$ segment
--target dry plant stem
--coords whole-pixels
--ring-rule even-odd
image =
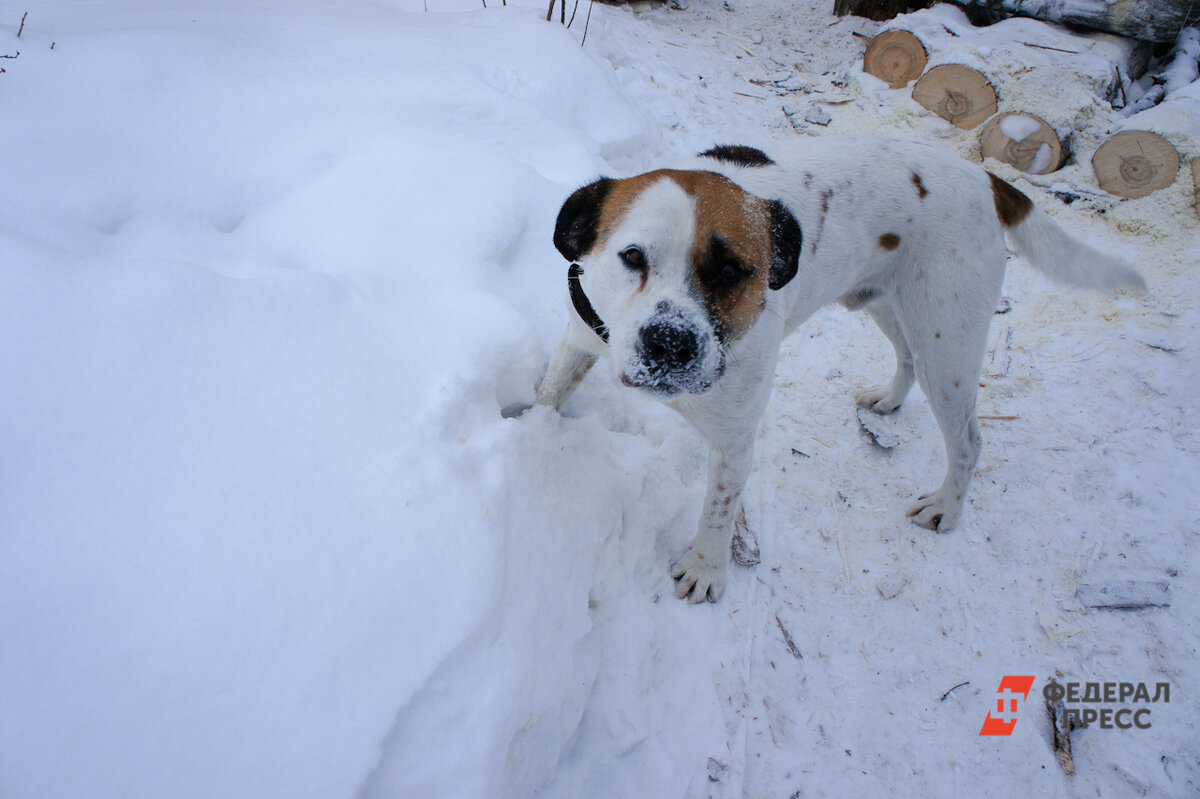
[[[581,48],[585,44],[590,23],[590,18],[592,10],[592,6],[594,5],[594,0],[589,0],[588,12],[585,21],[585,27],[583,36],[581,42]]]

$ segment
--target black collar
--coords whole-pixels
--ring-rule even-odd
[[[591,304],[581,286],[580,279],[584,269],[577,263],[571,263],[568,273],[568,282],[570,298],[575,309],[581,318],[604,342],[608,342],[608,329]]]

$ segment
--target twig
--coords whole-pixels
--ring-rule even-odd
[[[784,625],[777,613],[775,617],[784,639],[784,641],[790,653],[797,659],[803,660],[802,654],[793,639],[790,633]]]
[[[15,54],[11,55],[4,54],[0,54],[0,58],[7,59],[14,59],[20,56],[20,51],[17,51]]]
[[[592,8],[595,0],[589,0],[588,13],[585,19],[585,27],[583,36],[581,42],[581,49],[585,43],[589,27]]]
[[[20,24],[19,29],[16,35],[18,39],[21,37],[25,23],[28,12],[26,11],[22,16]]]
[[[959,688],[970,684],[970,681],[965,681],[956,685],[951,688],[941,696],[940,701],[945,701],[948,696],[954,691]]]
[[[874,38],[870,36],[857,31],[852,31],[851,35],[869,42]]]
[[[552,16],[555,5],[556,0],[550,0],[548,8],[546,17],[546,21],[548,22],[552,21]]]
[[[1065,49],[1028,42],[1019,42],[1022,44],[1031,47],[1065,53],[1072,54],[1079,54],[1079,51]]]
[[[1006,421],[1011,421],[1020,420],[1023,418],[1019,416],[989,415],[979,415],[977,419],[983,420]]]
[[[1078,723],[1078,714],[1073,713],[1068,714],[1061,698],[1053,702],[1047,699],[1045,705],[1052,724],[1053,740],[1057,762],[1067,776],[1073,776],[1075,772],[1075,766],[1072,755],[1070,735],[1074,730],[1083,726]]]
[[[568,29],[572,26],[578,10],[580,0],[576,0],[571,17],[567,25]]]
[[[758,100],[765,100],[766,98],[750,94],[734,91],[732,94]]]

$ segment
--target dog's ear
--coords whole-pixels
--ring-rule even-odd
[[[574,192],[564,203],[558,215],[554,235],[554,245],[567,260],[574,262],[583,254],[589,251],[594,244],[597,236],[600,212],[606,197],[615,183],[614,179],[602,178]]]
[[[777,291],[793,279],[797,272],[803,238],[800,226],[796,219],[779,201],[775,200],[768,203],[772,254],[772,262],[769,274],[768,287]]]

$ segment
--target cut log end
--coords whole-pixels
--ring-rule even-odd
[[[959,128],[971,129],[981,124],[997,111],[997,96],[994,88],[986,76],[972,68],[957,64],[947,64],[932,68],[917,83],[913,90],[913,99],[921,105]]]
[[[1193,178],[1194,205],[1198,218],[1200,218],[1200,158],[1194,158],[1191,162],[1191,170]]]
[[[1147,131],[1124,131],[1114,135],[1099,147],[1092,159],[1093,169],[1100,187],[1109,193],[1128,198],[1139,198],[1172,184],[1179,170],[1179,155],[1173,146],[1163,137]]]
[[[1000,114],[989,120],[980,136],[982,155],[1002,161],[1023,172],[1031,174],[1046,174],[1057,170],[1061,165],[1065,155],[1063,146],[1053,128],[1041,118],[1031,114],[1019,112]]]
[[[903,88],[922,74],[927,62],[927,54],[922,44],[912,33],[902,30],[891,30],[879,34],[868,44],[864,58],[864,71],[886,81],[891,88]]]

